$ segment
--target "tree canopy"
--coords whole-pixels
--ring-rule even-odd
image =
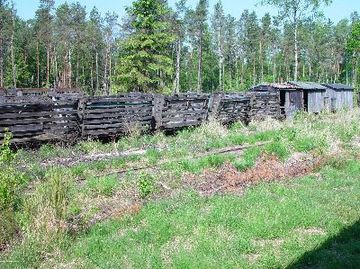
[[[319,82],[340,82],[360,86],[359,26],[360,17],[357,12],[345,15],[341,21],[334,22],[325,17],[321,11],[323,6],[331,4],[331,0],[259,0],[259,4],[270,5],[278,9],[278,16],[272,16],[267,13],[262,16],[251,10],[243,10],[237,18],[226,13],[220,0],[210,7],[208,0],[198,0],[193,7],[185,0],[178,0],[172,8],[166,0],[136,0],[126,10],[126,15],[121,19],[113,11],[102,15],[95,7],[88,13],[85,7],[79,2],[64,3],[55,7],[54,0],[39,0],[39,5],[34,18],[26,21],[18,16],[16,10],[8,0],[0,0],[0,88],[9,87],[38,87],[79,88],[91,95],[133,91],[175,93],[193,91],[204,92],[227,91],[240,91],[262,82],[282,82],[292,80],[305,80]]]

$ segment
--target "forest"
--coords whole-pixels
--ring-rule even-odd
[[[86,8],[80,2],[55,5],[55,0],[39,0],[39,6],[33,19],[25,20],[17,15],[16,6],[7,0],[0,0],[0,88],[78,88],[90,95],[108,95],[113,93],[138,91],[168,93],[193,92],[240,91],[263,82],[279,82],[299,80],[332,83],[339,82],[358,87],[360,83],[360,15],[355,11],[336,23],[325,17],[321,11],[323,6],[332,4],[330,0],[303,0],[299,1],[279,0],[269,0],[257,1],[257,4],[272,7],[278,10],[278,16],[272,16],[268,13],[261,17],[253,10],[239,10],[239,17],[234,17],[225,13],[221,0],[211,7],[208,0],[200,0],[193,6],[185,0],[179,0],[173,7],[165,0],[138,0],[126,9],[126,15],[121,18],[113,11],[102,15],[95,6],[88,15]]]

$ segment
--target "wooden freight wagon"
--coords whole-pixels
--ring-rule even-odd
[[[352,109],[354,105],[354,88],[351,87],[344,84],[321,84],[327,88],[326,93],[327,98],[329,98],[330,102],[330,110],[334,112],[338,110],[345,109]]]
[[[298,90],[303,92],[303,99],[304,109],[306,112],[315,113],[319,113],[327,109],[330,109],[331,105],[331,101],[329,97],[327,95],[327,88],[324,86],[320,84],[312,82],[287,82],[291,85],[296,86]]]
[[[268,92],[277,93],[279,98],[280,104],[281,114],[287,118],[292,118],[298,111],[302,111],[304,108],[303,91],[296,86],[288,83],[278,84],[280,83],[270,83],[268,84],[261,84],[256,86],[251,89],[251,91],[256,92]]]

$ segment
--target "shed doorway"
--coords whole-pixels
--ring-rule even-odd
[[[286,92],[284,91],[280,91],[280,106],[281,112],[284,116],[285,112],[286,96]]]
[[[309,100],[309,96],[308,91],[304,91],[303,93],[304,103],[304,111],[307,112],[308,112],[308,106],[309,108],[308,104]]]

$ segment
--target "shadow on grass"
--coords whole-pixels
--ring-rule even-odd
[[[287,269],[309,268],[324,269],[333,269],[337,268],[341,269],[360,268],[360,219],[355,224],[342,230],[338,235],[330,238],[314,250],[307,252],[298,260],[287,267]]]

